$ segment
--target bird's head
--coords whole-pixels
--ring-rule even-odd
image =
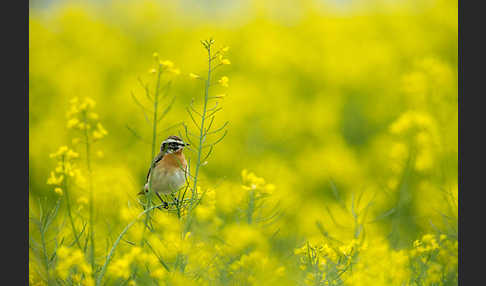
[[[172,135],[174,136],[170,136],[162,142],[161,147],[161,151],[164,152],[171,154],[169,153],[174,153],[179,151],[183,149],[184,147],[190,145],[186,143],[179,137],[177,136]]]

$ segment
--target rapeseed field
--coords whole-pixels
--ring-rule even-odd
[[[278,1],[274,0],[256,1],[52,1],[31,3],[29,25],[29,285],[458,285],[458,51],[457,2],[448,0],[424,1]],[[184,186],[172,194],[155,195],[150,182],[146,193],[142,191],[163,141],[174,134],[190,145],[183,150],[188,166]]]

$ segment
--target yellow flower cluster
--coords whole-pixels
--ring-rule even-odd
[[[422,238],[421,240],[415,240],[413,244],[414,248],[412,251],[413,256],[414,255],[422,255],[422,254],[431,252],[436,250],[439,249],[439,245],[434,235],[430,234],[425,234]]]
[[[173,75],[178,75],[180,74],[180,70],[179,69],[174,67],[174,63],[172,61],[168,60],[163,60],[165,61],[160,61],[160,65],[166,70],[170,73],[175,74]]]
[[[422,59],[418,60],[413,63],[414,69],[402,77],[402,88],[409,102],[414,108],[423,109],[429,105],[440,110],[444,107],[444,103],[451,98],[453,94],[449,91],[454,90],[455,75],[452,67],[438,58],[432,57],[427,57]],[[449,92],[437,92],[440,90],[444,91],[446,90]]]
[[[187,75],[183,81],[173,81],[168,95],[160,93],[155,149],[164,137],[181,132],[186,140],[199,130],[185,125],[192,120],[182,106],[194,102],[193,108],[202,108],[200,85],[186,85],[187,79],[210,80],[207,126],[217,127],[229,120],[231,131],[210,155],[211,163],[200,169],[197,194],[205,194],[195,207],[180,217],[171,203],[170,209],[153,209],[145,226],[145,215],[128,230],[118,244],[100,285],[305,285],[457,285],[457,44],[454,1],[435,1],[430,5],[414,5],[415,1],[318,1],[319,6],[305,1],[272,1],[248,1],[245,10],[250,17],[241,17],[241,10],[225,7],[224,25],[207,25],[208,21],[186,21],[195,15],[202,20],[199,5],[188,5],[186,10],[163,1],[112,1],[100,7],[85,2],[74,5],[66,2],[39,10],[33,7],[29,23],[31,42],[29,72],[30,105],[29,164],[32,184],[29,193],[29,277],[32,285],[88,285],[72,260],[81,260],[79,254],[57,255],[57,245],[74,245],[90,263],[92,244],[95,264],[92,276],[97,278],[115,239],[143,210],[139,193],[147,171],[150,147],[151,106],[158,76],[163,76],[161,88],[179,73]],[[205,79],[205,59],[199,58],[195,41],[209,30],[232,44],[232,48],[211,45],[211,78]],[[50,169],[45,169],[46,150],[56,151],[66,137],[63,133],[66,124],[75,135],[69,148],[79,153],[79,159],[64,149],[53,156]],[[146,94],[136,98],[145,110],[136,111],[129,91],[136,87],[141,67],[149,81],[139,81]],[[67,102],[74,93],[67,120],[60,120],[54,103]],[[87,188],[74,188],[78,166],[88,180]],[[226,87],[233,93],[214,121],[210,118],[219,107]],[[103,163],[93,159],[104,155],[87,145],[98,139],[105,156]],[[183,150],[193,170],[196,145]],[[54,270],[71,263],[66,280]],[[73,157],[60,169],[55,165],[62,157]],[[203,139],[204,153],[216,135]],[[123,130],[126,124],[135,132],[133,137]],[[433,225],[437,234],[423,236]],[[183,72],[184,67],[194,69],[195,73]],[[236,65],[230,72],[218,70]],[[451,188],[450,204],[445,197]],[[149,66],[143,67],[148,53]],[[358,234],[360,243],[351,240]],[[161,49],[152,56],[152,48]],[[51,193],[53,188],[63,199]]]
[[[231,64],[230,60],[226,58],[224,58],[225,53],[229,51],[229,47],[228,46],[224,46],[226,47],[221,48],[217,51],[215,53],[216,57],[219,61],[219,64],[222,65],[227,65]]]
[[[94,280],[92,277],[92,272],[91,268],[87,262],[83,253],[81,250],[67,247],[65,246],[60,246],[57,251],[57,260],[59,261],[56,266],[56,271],[60,278],[64,280],[70,278],[75,284],[80,285],[87,285],[85,286],[95,285]]]
[[[261,194],[265,193],[266,194],[272,194],[275,189],[275,185],[273,184],[266,183],[264,179],[255,175],[253,172],[249,172],[248,170],[244,169],[241,173],[242,178],[243,182],[243,189],[248,191],[252,190],[256,191]]]
[[[200,77],[200,76],[194,73],[189,73],[189,77],[190,77],[194,79],[199,79]]]
[[[130,250],[124,254],[119,258],[114,260],[109,267],[110,274],[115,277],[120,277],[126,279],[130,278],[131,270],[130,268],[133,263],[145,264],[148,266],[155,268],[158,266],[160,267],[158,259],[153,254],[144,252],[141,247],[135,246],[130,248]]]
[[[83,130],[87,134],[95,141],[101,139],[107,135],[108,133],[99,121],[99,115],[93,111],[96,104],[94,100],[90,98],[79,99],[78,97],[75,97],[70,100],[70,108],[66,114],[68,119],[67,123],[67,127],[71,129]]]
[[[229,47],[225,47],[221,49],[218,54],[218,60],[219,60],[221,64],[226,65],[227,65],[231,64],[230,60],[226,58],[224,58],[224,53],[226,53],[229,49]]]
[[[150,71],[149,72],[153,74],[157,74],[159,68],[160,73],[166,71],[171,74],[175,75],[179,75],[181,73],[180,69],[176,68],[173,62],[169,60],[160,60],[159,58],[159,54],[155,52],[154,51],[153,56],[158,66],[158,69],[154,68],[150,69]]]
[[[229,85],[228,86],[229,78],[226,76],[222,76],[218,81],[219,84],[224,87],[228,87]]]
[[[38,286],[46,286],[47,284],[46,282],[42,280],[41,276],[39,274],[39,265],[34,263],[29,259],[28,272],[29,270],[29,285]],[[32,252],[31,254],[29,249],[29,255],[32,255]]]
[[[361,248],[360,244],[358,240],[353,239],[348,243],[337,246],[323,241],[307,242],[299,248],[294,249],[294,254],[299,258],[300,268],[305,274],[306,272],[304,281],[306,285],[334,285],[335,281],[339,281],[344,272],[345,274],[353,261],[354,256],[358,254]]]
[[[50,176],[47,180],[47,184],[55,186],[54,190],[57,194],[62,195],[64,190],[62,188],[64,180],[69,177],[73,178],[78,184],[82,184],[85,181],[80,169],[79,169],[74,162],[75,159],[79,158],[79,154],[66,146],[62,146],[55,152],[50,154],[49,157],[58,160],[56,165],[55,170],[50,172]]]
[[[153,218],[153,224],[157,232],[150,235],[147,239],[154,249],[161,253],[164,258],[171,261],[175,259],[179,256],[185,256],[192,249],[194,241],[193,242],[191,232],[183,233],[183,224],[174,214],[164,214]],[[143,225],[140,225],[139,231],[143,230]]]
[[[390,132],[402,138],[412,146],[408,147],[401,142],[392,149],[392,156],[395,160],[396,157],[406,157],[403,155],[408,154],[408,148],[414,147],[417,152],[415,162],[415,169],[419,171],[425,171],[432,168],[436,159],[437,148],[440,139],[436,122],[431,116],[423,112],[407,111],[398,118],[390,127]]]
[[[229,273],[234,281],[237,281],[242,284],[257,285],[262,282],[274,282],[285,274],[285,267],[283,266],[277,261],[266,253],[257,250],[243,255],[229,266]]]
[[[420,240],[414,241],[412,250],[410,250],[410,257],[412,269],[413,270],[412,279],[418,279],[414,277],[421,277],[424,281],[425,285],[442,285],[445,279],[457,278],[457,240],[453,241],[449,240],[446,234],[435,235],[431,234],[424,234]]]
[[[226,261],[223,261],[224,253],[219,244],[203,242],[199,238],[199,242],[195,242],[185,257],[186,264],[184,269],[188,276],[196,276],[204,279],[194,280],[202,285],[212,285],[209,281],[215,281],[221,277],[220,273],[220,269],[227,267]]]
[[[380,240],[376,240],[370,242],[368,247],[361,248],[351,271],[344,274],[345,284],[343,285],[356,285],[360,286],[371,285],[408,285],[407,282],[410,276],[409,259],[408,253],[404,250],[396,251],[391,249],[386,241]]]

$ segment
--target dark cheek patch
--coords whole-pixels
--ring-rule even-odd
[[[169,146],[170,151],[174,152],[178,150],[179,150],[179,145],[176,143],[170,143]]]
[[[175,142],[166,142],[168,143],[163,143],[162,150],[162,151],[175,152],[181,149],[184,145],[183,143]]]

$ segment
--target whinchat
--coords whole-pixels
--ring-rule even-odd
[[[149,189],[149,184],[151,184],[151,188],[167,208],[167,203],[160,197],[160,193],[166,195],[171,194],[179,190],[185,183],[188,169],[187,162],[183,153],[184,147],[189,145],[177,136],[170,136],[161,143],[160,151],[153,161],[147,175],[146,182],[143,189],[144,190],[138,194],[148,193]]]

